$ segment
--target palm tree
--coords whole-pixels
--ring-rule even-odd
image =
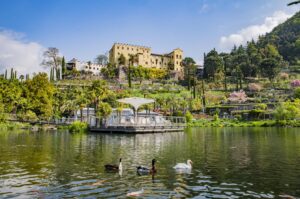
[[[294,1],[288,4],[288,6],[295,5],[296,4],[300,4],[300,0],[296,0],[298,1]]]
[[[133,64],[134,64],[135,60],[135,55],[131,54],[129,54],[128,67],[128,84],[130,89],[131,87],[131,69],[130,69]]]

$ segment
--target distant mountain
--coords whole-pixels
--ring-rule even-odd
[[[300,61],[300,12],[299,12],[285,22],[276,27],[273,31],[260,38],[257,45],[264,46],[269,43],[274,44],[278,49],[283,58],[291,64],[299,63]]]

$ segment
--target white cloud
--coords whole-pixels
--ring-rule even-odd
[[[43,46],[38,43],[34,42],[28,42],[24,40],[24,34],[17,33],[10,31],[0,30],[0,72],[3,73],[7,69],[13,68],[17,70],[18,74],[24,74],[42,71],[46,70],[39,65],[42,61],[42,54],[45,49]]]
[[[257,40],[259,36],[272,31],[275,27],[282,23],[292,16],[292,15],[286,13],[282,11],[277,11],[270,17],[266,17],[263,24],[250,26],[243,29],[234,34],[232,34],[228,36],[222,36],[220,40],[220,46],[221,50],[227,51],[231,50],[234,45],[237,45],[246,44],[247,41],[251,41],[252,39]]]

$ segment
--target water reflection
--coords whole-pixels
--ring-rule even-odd
[[[225,198],[236,198],[240,197],[251,198],[273,198],[284,195],[300,196],[300,167],[300,138],[299,129],[255,128],[226,128],[222,129],[212,128],[210,129],[191,129],[186,132],[177,133],[133,135],[70,134],[66,132],[0,132],[0,198],[22,196],[22,198],[43,197],[55,198],[68,197],[87,197],[92,196],[104,198],[126,197],[127,193],[134,192],[144,189],[141,197],[160,198],[180,197]],[[157,175],[140,176],[136,175],[136,166],[141,165],[150,166],[153,158],[157,159]],[[105,172],[104,164],[118,161],[121,156],[123,160],[123,170],[116,173]],[[188,158],[195,162],[191,171],[178,172],[172,168],[178,162],[185,162]]]

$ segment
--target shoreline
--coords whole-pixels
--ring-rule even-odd
[[[274,120],[270,120],[250,121],[242,121],[231,119],[224,119],[212,120],[201,119],[197,120],[194,120],[186,125],[189,127],[290,127],[295,128],[300,127],[300,120],[280,120],[278,121]]]
[[[205,128],[210,127],[216,128],[231,127],[268,127],[291,128],[299,128],[300,126],[300,120],[283,120],[279,121],[273,120],[251,121],[243,121],[223,119],[215,120],[200,119],[196,120],[191,121],[193,122],[187,123],[187,128],[193,128],[193,127],[197,128],[201,127]],[[9,121],[4,123],[0,123],[0,130],[28,130],[32,131],[49,130],[62,130],[60,129],[70,130],[70,132],[84,132],[87,130],[86,127],[75,125],[76,126],[75,130],[72,131],[70,128],[71,125],[62,127],[63,126],[47,125],[31,125],[30,123],[14,122],[9,122]]]

